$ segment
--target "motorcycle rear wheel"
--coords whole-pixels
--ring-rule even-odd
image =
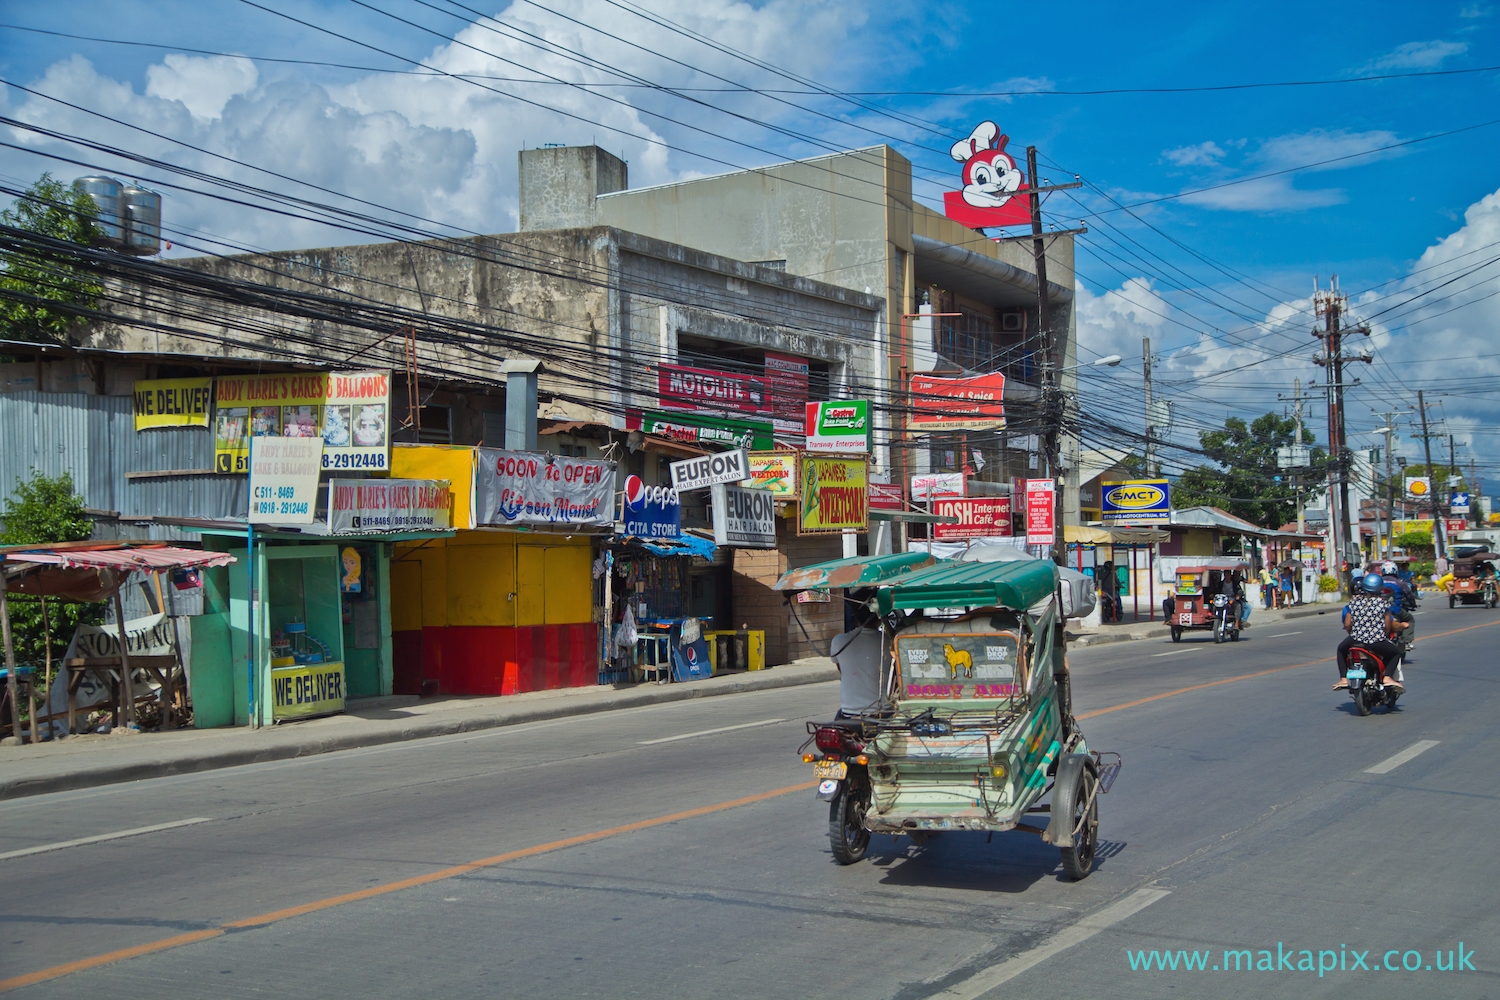
[[[862,826],[868,804],[869,790],[856,790],[846,784],[843,790],[830,804],[829,835],[834,860],[841,865],[853,864],[863,859],[868,847],[871,833]]]
[[[1358,715],[1362,717],[1370,715],[1371,711],[1371,705],[1368,693],[1371,689],[1366,685],[1360,688],[1354,695],[1354,699],[1355,705]]]

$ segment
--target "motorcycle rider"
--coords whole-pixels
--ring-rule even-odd
[[[1334,690],[1347,689],[1348,683],[1346,676],[1348,648],[1357,645],[1369,650],[1384,666],[1382,683],[1398,692],[1404,691],[1404,686],[1389,672],[1400,648],[1386,637],[1390,634],[1408,627],[1403,623],[1395,623],[1390,612],[1389,602],[1383,593],[1386,581],[1377,573],[1368,573],[1360,580],[1360,592],[1352,597],[1346,610],[1344,625],[1348,637],[1340,643],[1337,651],[1338,681],[1334,686]]]
[[[1391,609],[1393,621],[1400,623],[1397,630],[1402,631],[1410,628],[1414,623],[1413,612],[1417,605],[1416,596],[1412,588],[1396,575],[1394,563],[1386,562],[1381,567],[1381,572],[1384,582],[1384,593],[1391,595]]]

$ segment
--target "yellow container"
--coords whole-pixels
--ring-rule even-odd
[[[749,670],[754,671],[765,669],[765,630],[747,630],[748,645],[747,662]]]

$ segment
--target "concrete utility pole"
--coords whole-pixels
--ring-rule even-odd
[[[1066,549],[1063,536],[1062,513],[1064,496],[1059,465],[1060,446],[1059,441],[1063,403],[1058,382],[1059,361],[1055,355],[1055,340],[1050,324],[1046,262],[1037,167],[1037,149],[1030,145],[1027,149],[1027,168],[1030,185],[1030,207],[1033,251],[1038,287],[1038,333],[1042,351],[1043,401],[1045,428],[1044,448],[1048,473],[1054,483],[1054,530],[1053,559],[1059,565],[1065,565]]]
[[[1433,535],[1436,557],[1446,558],[1446,550],[1442,543],[1444,525],[1440,523],[1437,507],[1436,491],[1433,486],[1433,469],[1426,408],[1423,391],[1418,389],[1418,398],[1424,448],[1430,507],[1433,519]]]
[[[1304,446],[1302,417],[1303,409],[1300,378],[1296,378],[1294,382],[1294,402],[1295,438],[1294,443],[1298,449]],[[1297,522],[1297,530],[1299,535],[1305,531],[1303,506],[1301,500],[1301,478],[1299,473],[1293,472]],[[1299,538],[1299,547],[1303,544]],[[1294,450],[1293,455],[1298,454]]]
[[[1394,543],[1394,506],[1395,500],[1392,464],[1392,453],[1394,429],[1393,425],[1394,411],[1388,411],[1385,415],[1385,472],[1387,492],[1386,519],[1386,534],[1384,552],[1387,559],[1393,555]]]
[[[1150,344],[1150,337],[1143,337],[1143,355],[1145,414],[1144,474],[1149,477],[1153,474],[1153,436],[1154,432],[1152,412],[1153,401]]]
[[[1338,486],[1338,503],[1337,550],[1333,561],[1337,563],[1346,559],[1353,565],[1359,545],[1351,535],[1349,476],[1351,464],[1344,424],[1344,391],[1342,341],[1345,333],[1369,334],[1368,327],[1360,326],[1346,331],[1340,323],[1348,301],[1338,291],[1337,275],[1333,275],[1327,294],[1318,290],[1316,278],[1314,300],[1316,310],[1325,320],[1324,330],[1314,329],[1313,336],[1320,338],[1324,346],[1324,353],[1318,363],[1326,366],[1328,371],[1327,384],[1330,452],[1330,503],[1334,501],[1333,490],[1335,476]],[[1369,352],[1363,352],[1351,360],[1370,362]],[[1330,540],[1336,532],[1330,515]]]

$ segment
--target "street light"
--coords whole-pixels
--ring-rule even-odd
[[[1102,357],[1088,364],[1080,364],[1066,367],[1058,370],[1058,374],[1077,370],[1084,367],[1116,367],[1120,365],[1122,361],[1122,357],[1116,354]]]

